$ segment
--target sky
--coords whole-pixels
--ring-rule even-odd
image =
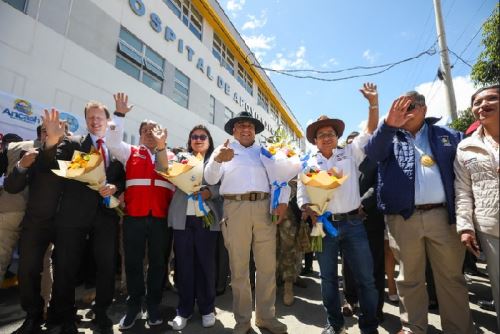
[[[335,71],[358,66],[373,66],[391,63],[415,56],[435,45],[436,54],[424,55],[375,76],[330,82],[292,78],[268,71],[271,79],[301,125],[303,130],[321,115],[342,119],[346,124],[345,134],[362,129],[368,114],[367,103],[359,91],[364,82],[372,82],[378,85],[381,119],[386,115],[393,100],[407,91],[416,90],[425,95],[428,107],[427,115],[447,118],[444,86],[436,75],[440,62],[434,11],[433,0],[379,0],[375,1],[315,0],[306,1],[292,0],[218,0],[221,5],[263,67],[280,70],[310,69]],[[448,48],[472,66],[482,50],[480,27],[491,14],[496,4],[497,0],[442,0],[441,4]],[[458,111],[469,107],[471,94],[476,90],[470,79],[471,68],[450,53],[454,86]],[[378,70],[351,71],[327,75],[313,75],[327,78],[338,78],[352,75],[367,74]]]

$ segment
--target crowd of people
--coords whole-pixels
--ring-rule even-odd
[[[127,116],[134,112],[125,93],[116,93],[113,113],[102,103],[90,100],[83,110],[89,134],[82,136],[71,136],[57,109],[45,110],[35,141],[24,141],[13,133],[3,136],[0,174],[5,174],[0,195],[0,278],[5,276],[16,244],[20,253],[18,273],[20,301],[27,318],[14,334],[37,334],[44,324],[50,334],[77,334],[75,290],[81,282],[96,287],[92,302],[93,322],[100,333],[112,333],[113,322],[106,313],[114,300],[116,275],[121,271],[126,283],[127,309],[117,326],[123,331],[134,327],[145,311],[150,328],[164,323],[160,309],[163,291],[169,280],[171,258],[174,263],[174,282],[178,297],[177,315],[167,323],[175,330],[185,329],[197,306],[204,328],[216,324],[216,296],[224,293],[230,277],[235,325],[233,333],[242,334],[251,331],[252,310],[255,303],[255,325],[276,334],[287,332],[287,326],[276,318],[276,286],[283,285],[283,305],[294,304],[294,285],[301,285],[300,277],[313,271],[309,231],[319,218],[304,184],[297,177],[284,187],[271,216],[270,211],[271,183],[260,157],[261,146],[254,137],[265,129],[261,122],[245,111],[226,122],[223,130],[232,137],[216,148],[208,127],[196,124],[188,134],[186,148],[168,149],[168,131],[153,120],[145,120],[139,125],[140,145],[130,145],[122,140]],[[305,162],[305,166],[349,176],[328,202],[329,222],[336,233],[323,236],[322,251],[315,253],[320,268],[321,292],[327,323],[321,334],[345,333],[345,316],[352,316],[359,304],[359,329],[364,334],[378,333],[378,325],[384,321],[385,277],[386,273],[390,301],[400,305],[401,334],[426,333],[429,304],[438,303],[443,333],[475,333],[463,268],[467,250],[473,258],[485,254],[498,322],[499,288],[499,131],[500,87],[496,85],[480,89],[471,96],[471,109],[480,126],[469,136],[436,123],[438,119],[426,117],[427,108],[424,96],[413,90],[394,100],[384,120],[380,122],[377,85],[365,83],[360,91],[368,103],[367,127],[360,133],[351,133],[343,144],[344,121],[323,115],[306,127],[306,138],[316,149]],[[58,167],[58,161],[72,159],[74,152],[99,152],[105,166],[106,182],[96,192],[82,182],[57,176],[51,170]],[[201,156],[204,167],[202,188],[188,195],[154,170],[166,170],[172,161],[182,161],[192,156]],[[209,225],[195,213],[200,204],[211,212],[215,223]],[[119,197],[125,214],[109,207],[108,197]],[[339,255],[342,261],[342,291],[338,271]],[[395,262],[399,264],[399,274],[394,278]],[[436,291],[426,292],[432,284]]]

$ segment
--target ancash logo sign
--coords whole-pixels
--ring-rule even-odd
[[[18,120],[30,124],[39,124],[41,120],[39,116],[33,115],[31,102],[21,99],[16,99],[12,108],[13,109],[5,108],[2,113],[8,115],[12,119]]]

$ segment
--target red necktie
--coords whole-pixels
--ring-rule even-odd
[[[103,139],[99,139],[96,141],[98,146],[97,148],[98,150],[102,156],[103,160],[105,164],[106,167],[107,165],[106,156],[104,148],[104,141]]]

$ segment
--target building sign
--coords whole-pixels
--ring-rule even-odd
[[[221,75],[214,75],[212,67],[206,63],[203,57],[195,57],[196,53],[194,49],[190,46],[185,44],[183,39],[179,38],[171,27],[165,25],[164,32],[164,39],[168,42],[173,43],[177,43],[177,51],[181,54],[185,54],[188,61],[194,64],[199,71],[205,75],[206,75],[209,80],[214,81],[218,88],[224,91],[225,95],[232,96],[233,101],[246,111],[251,113],[254,117],[258,117],[254,112],[253,108],[241,95],[236,92],[232,92],[230,85]],[[129,5],[132,11],[139,16],[144,16],[146,13],[146,9],[143,0],[129,0]],[[161,33],[163,29],[163,24],[160,17],[156,13],[152,13],[149,15],[150,21],[149,20],[150,26],[156,33]]]
[[[44,109],[49,109],[50,107],[37,103],[28,99],[13,95],[0,91],[0,134],[13,133],[17,134],[24,139],[32,139],[36,138],[36,127],[42,123],[41,115]],[[60,118],[68,123],[70,131],[74,134],[83,134],[85,131],[85,121],[79,117],[69,113],[60,111]]]

